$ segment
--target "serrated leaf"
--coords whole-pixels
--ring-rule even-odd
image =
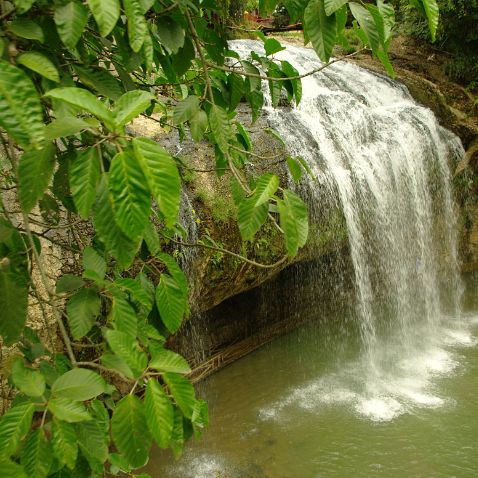
[[[4,128],[10,136],[22,146],[26,148],[38,148],[44,139],[43,109],[41,105],[39,96],[32,82],[22,70],[0,59],[0,127]]]
[[[74,401],[63,397],[49,399],[48,408],[50,411],[57,419],[65,422],[72,423],[91,420],[92,418],[85,408],[84,404],[78,401]]]
[[[128,268],[131,264],[140,246],[140,239],[133,241],[125,235],[116,223],[114,216],[110,196],[109,198],[107,183],[108,185],[106,174],[100,182],[97,192],[97,196],[93,208],[93,222],[99,237],[107,249],[124,269]]]
[[[56,288],[56,293],[61,294],[61,293],[70,292],[76,290],[84,285],[84,281],[80,277],[73,275],[69,274],[65,274],[57,281]]]
[[[54,82],[60,82],[58,71],[53,63],[44,55],[38,52],[25,52],[20,55],[17,59],[17,63],[22,65],[50,80]]]
[[[9,460],[5,458],[0,458],[0,471],[2,478],[28,478],[23,467],[17,463]]]
[[[59,36],[67,48],[71,49],[75,48],[82,34],[87,22],[88,16],[88,10],[80,2],[73,1],[64,5],[55,7],[54,19]]]
[[[250,198],[245,198],[240,204],[238,210],[238,224],[240,233],[243,240],[246,241],[251,240],[256,233],[262,226],[267,219],[268,211],[268,203],[266,202],[257,207],[255,206],[256,200],[252,197]]]
[[[135,375],[131,369],[128,366],[121,358],[114,354],[110,353],[106,353],[101,356],[101,361],[102,365],[106,367],[121,373],[124,377],[134,379]]]
[[[292,87],[296,105],[300,103],[302,96],[302,84],[300,78],[295,80],[290,80]],[[283,74],[288,77],[294,77],[299,76],[299,72],[287,61],[281,61],[281,66]]]
[[[178,354],[170,350],[162,348],[164,349],[159,349],[152,353],[152,358],[149,364],[149,367],[164,372],[172,372],[176,373],[185,374],[189,373],[191,370],[185,358]]]
[[[264,132],[272,136],[284,146],[286,146],[285,141],[275,129],[268,127],[269,128],[265,128]]]
[[[145,408],[148,427],[155,441],[160,448],[166,448],[170,441],[173,428],[174,418],[174,413],[172,404],[159,383],[152,378],[147,382],[145,397]]]
[[[175,373],[164,373],[163,378],[171,393],[176,403],[187,418],[191,419],[196,401],[194,388],[191,382],[187,378]]]
[[[93,280],[98,281],[102,281],[105,276],[107,268],[106,262],[104,259],[96,250],[89,246],[87,246],[83,252],[83,266],[84,270],[83,277]]]
[[[111,422],[112,435],[115,444],[118,449],[127,459],[130,464],[134,467],[140,467],[144,465],[148,458],[152,440],[147,424],[146,418],[143,405],[139,399],[133,395],[127,395],[116,406]]]
[[[179,49],[183,47],[185,42],[185,33],[182,27],[177,23],[169,16],[161,16],[158,20],[157,24],[158,28],[157,34],[161,43],[172,53],[177,53]]]
[[[194,425],[201,428],[206,428],[209,424],[209,419],[208,408],[207,403],[203,400],[196,400],[193,411],[193,414],[191,420]]]
[[[83,84],[98,92],[98,94],[110,99],[116,100],[123,94],[124,90],[119,80],[107,70],[103,68],[83,68],[77,65],[74,65],[74,69],[78,74],[79,78]]]
[[[165,218],[167,227],[171,227],[176,223],[180,204],[180,195],[181,191],[179,173],[175,161],[167,151],[154,141],[147,138],[134,138],[133,144],[135,155],[146,177],[149,188],[157,202],[160,210]]]
[[[171,333],[175,333],[181,325],[186,308],[184,298],[183,292],[175,279],[167,274],[161,274],[160,281],[156,289],[156,302],[162,321]]]
[[[254,198],[254,206],[257,207],[269,201],[270,198],[274,195],[277,190],[279,186],[279,178],[275,175],[271,173],[266,173],[261,176],[257,180],[256,184],[252,198]]]
[[[304,27],[317,54],[322,61],[329,62],[336,39],[336,26],[335,15],[327,16],[324,5],[324,0],[310,0],[304,12]]]
[[[251,151],[253,147],[252,144],[249,134],[247,131],[241,123],[236,123],[236,127],[242,141],[241,141],[244,145],[246,151]]]
[[[88,0],[89,7],[99,27],[100,34],[105,37],[112,31],[118,20],[120,15],[120,4],[119,0]]]
[[[274,54],[283,50],[286,48],[282,46],[279,41],[273,38],[268,38],[264,43],[264,47],[266,55],[267,56],[273,55]]]
[[[165,253],[157,254],[157,258],[161,260],[167,267],[169,272],[176,282],[180,288],[187,302],[188,296],[188,286],[186,277],[184,273],[176,261],[173,257]]]
[[[148,33],[147,24],[139,0],[123,0],[123,4],[127,20],[127,25],[130,48],[135,52],[139,52],[143,44],[145,38]]]
[[[119,331],[127,334],[136,339],[138,322],[136,312],[126,299],[116,292],[113,298],[112,312],[115,328]]]
[[[45,126],[45,136],[47,140],[53,140],[57,138],[74,135],[86,129],[93,129],[98,127],[99,123],[96,119],[90,118],[87,120],[74,117],[66,117],[53,121]]]
[[[151,309],[153,305],[154,299],[154,293],[150,295],[150,291],[146,288],[144,283],[136,278],[137,279],[123,278],[117,279],[114,283],[114,285],[127,292],[131,294],[131,298],[135,301],[140,305],[145,308],[148,313]]]
[[[395,25],[395,13],[393,5],[386,3],[382,0],[377,0],[377,6],[384,23],[384,31],[385,41],[387,41],[391,38],[393,29]]]
[[[100,426],[96,421],[92,420],[86,422],[82,422],[75,425],[78,442],[82,452],[91,464],[91,459],[100,463],[104,463],[108,457],[108,447],[107,438],[104,432]]]
[[[126,333],[115,330],[107,330],[106,334],[106,338],[111,350],[121,358],[131,370],[134,374],[136,378],[140,376],[146,368],[148,363],[148,358],[135,339]]]
[[[183,420],[183,416],[181,412],[178,408],[174,408],[174,415],[173,430],[171,435],[171,439],[169,445],[173,452],[176,459],[178,459],[182,452],[185,440],[184,435]]]
[[[25,18],[20,18],[11,22],[8,26],[8,30],[12,32],[19,37],[32,40],[36,40],[42,43],[44,42],[44,33],[41,27],[37,23],[32,20]]]
[[[56,397],[62,397],[76,401],[84,401],[93,398],[105,392],[107,387],[105,380],[95,372],[81,368],[75,368],[61,375],[55,382],[52,387],[52,394]]]
[[[12,378],[15,385],[22,393],[32,397],[41,397],[45,391],[46,384],[45,379],[39,370],[32,369],[25,366],[23,358],[17,357],[14,362],[12,368]]]
[[[131,151],[123,151],[115,156],[112,160],[109,175],[109,189],[113,207],[116,222],[123,232],[134,241],[140,238],[150,214],[150,193],[147,186],[148,182],[142,168],[142,164]]]
[[[286,161],[288,167],[293,179],[296,183],[299,182],[302,176],[302,170],[298,161],[291,157],[288,157]]]
[[[125,125],[135,118],[150,106],[151,102],[154,98],[152,94],[148,92],[139,90],[130,91],[121,96],[115,105],[115,108],[113,112],[115,116],[115,124],[118,126],[123,126]]]
[[[246,84],[249,83],[249,89],[251,92],[260,88],[261,85],[260,72],[253,64],[248,61],[242,60],[241,64],[245,72],[249,75],[257,75],[255,76],[246,76]]]
[[[30,428],[35,407],[34,403],[28,402],[24,402],[9,409],[0,419],[0,457],[8,457],[15,453],[20,442],[26,435]]]
[[[209,123],[212,132],[216,143],[220,149],[224,154],[227,154],[229,150],[229,142],[232,138],[232,131],[230,123],[225,110],[220,107],[216,105],[212,105],[208,115]]]
[[[228,87],[230,95],[229,106],[229,111],[234,111],[240,102],[244,95],[245,91],[245,82],[243,78],[239,75],[235,73],[231,73],[228,77],[227,84],[228,82]]]
[[[37,0],[14,0],[14,3],[16,7],[18,13],[21,14],[26,13],[32,6],[35,2]]]
[[[360,26],[365,33],[369,43],[370,47],[374,53],[378,52],[379,48],[380,40],[380,35],[378,30],[373,16],[370,11],[361,5],[357,3],[349,3],[350,10]]]
[[[17,341],[24,328],[27,316],[28,290],[25,284],[23,277],[14,273],[0,270],[0,310],[4,311],[0,315],[0,336],[6,345],[10,345]]]
[[[31,433],[27,439],[21,455],[21,463],[25,470],[29,478],[45,478],[47,475],[53,460],[53,458],[51,446],[47,439],[43,428],[38,428]]]
[[[305,245],[308,235],[308,215],[307,208],[301,199],[294,193],[288,190],[284,190],[284,200],[279,200],[277,204],[280,216],[280,224],[284,232],[287,251],[290,257],[294,257],[297,253],[299,247]]]
[[[349,2],[347,1],[349,0],[324,0],[324,6],[326,14],[326,15],[330,16],[331,15],[338,10],[344,5]]]
[[[208,126],[208,120],[207,115],[204,110],[199,110],[196,114],[191,117],[189,121],[190,132],[193,139],[198,142],[202,140],[205,132]]]
[[[70,176],[69,174],[70,187],[74,202],[80,216],[84,219],[88,219],[91,208],[95,200],[96,191],[100,178],[100,154],[98,148],[91,147],[78,153],[70,166]]]
[[[200,110],[200,102],[198,96],[192,95],[186,98],[178,103],[175,107],[173,111],[173,122],[175,125],[179,125],[189,120],[197,114]]]
[[[44,96],[65,102],[83,110],[87,111],[103,121],[108,128],[113,129],[114,118],[112,114],[101,101],[90,92],[82,88],[74,87],[64,87],[60,88],[56,88],[48,91]]]
[[[36,204],[38,200],[42,197],[52,177],[55,163],[55,148],[53,144],[49,144],[39,151],[26,151],[20,159],[18,167],[19,185],[19,197],[22,207],[26,212],[30,212]]]
[[[54,456],[61,464],[66,465],[70,470],[74,469],[77,457],[78,451],[77,438],[74,426],[69,423],[64,422],[53,417],[52,424],[52,447]]]
[[[422,2],[427,18],[432,41],[434,42],[436,38],[436,32],[438,27],[439,17],[439,9],[438,5],[437,0],[422,0]]]
[[[91,289],[81,289],[72,296],[68,303],[66,308],[68,321],[71,333],[74,339],[79,339],[88,333],[100,311],[101,300],[96,292]]]

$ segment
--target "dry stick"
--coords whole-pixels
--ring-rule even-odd
[[[332,60],[326,63],[315,69],[300,75],[293,76],[289,77],[271,77],[259,74],[254,73],[250,73],[240,70],[224,66],[217,65],[208,61],[207,65],[209,67],[227,72],[236,73],[241,75],[241,76],[258,78],[262,80],[273,81],[277,81],[298,80],[310,76],[319,72],[325,69],[335,63],[346,60],[359,54],[367,50],[366,47],[362,49],[352,53]]]

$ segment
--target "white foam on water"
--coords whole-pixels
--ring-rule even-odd
[[[365,398],[360,400],[355,407],[357,412],[373,421],[389,421],[404,413],[404,406],[394,398],[390,397],[375,397],[369,399]]]
[[[201,454],[200,456],[194,457],[188,457],[180,462],[171,467],[169,471],[174,473],[174,475],[183,478],[200,478],[221,476],[221,475],[227,468],[223,460],[211,455],[205,454]]]

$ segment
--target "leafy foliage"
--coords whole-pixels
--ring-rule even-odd
[[[68,1],[16,0],[0,15],[0,121],[2,196],[0,216],[0,336],[6,345],[18,344],[18,356],[12,360],[7,373],[18,398],[0,420],[0,476],[95,476],[132,472],[146,463],[152,442],[179,455],[186,440],[193,434],[198,438],[208,423],[207,405],[196,397],[187,360],[166,347],[168,335],[177,332],[190,311],[187,279],[172,254],[172,244],[187,239],[178,218],[181,194],[180,161],[155,140],[134,135],[129,123],[143,115],[154,119],[167,130],[177,129],[181,140],[208,141],[214,149],[217,174],[231,177],[239,230],[244,241],[252,241],[267,221],[284,235],[284,262],[306,244],[308,232],[307,208],[298,195],[281,185],[279,177],[270,172],[251,178],[246,167],[254,153],[249,133],[236,117],[238,103],[247,102],[255,122],[264,103],[263,83],[268,85],[272,104],[301,102],[301,75],[289,62],[280,59],[281,43],[257,33],[264,43],[264,54],[253,52],[243,58],[229,49],[220,20],[228,7],[207,1],[108,0]],[[390,68],[386,54],[394,24],[393,8],[381,0],[377,4],[324,0],[290,0],[283,2],[292,19],[303,19],[306,35],[322,60],[327,62],[351,12],[364,43]],[[41,258],[42,242],[56,242],[58,229],[70,238],[63,248],[76,266],[52,283]],[[25,326],[29,293],[40,303],[46,319],[55,319],[64,352]],[[295,182],[311,171],[302,159],[285,160]],[[433,0],[413,1],[420,5],[434,33],[437,15]],[[262,13],[272,13],[278,1],[262,0],[258,3]],[[277,139],[282,140],[274,130],[267,130]],[[11,213],[12,202],[20,211]]]

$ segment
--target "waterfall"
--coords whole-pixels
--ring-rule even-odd
[[[453,133],[441,127],[431,111],[417,104],[404,86],[387,78],[345,62],[339,62],[302,80],[303,96],[300,105],[287,108],[272,108],[265,83],[264,90],[268,120],[284,139],[291,154],[300,156],[306,160],[316,179],[309,176],[295,187],[309,205],[311,223],[321,224],[323,198],[341,210],[346,222],[350,254],[355,277],[356,302],[355,313],[361,333],[363,348],[363,366],[367,375],[364,393],[374,400],[386,392],[378,384],[389,381],[391,368],[405,381],[410,371],[396,371],[420,352],[433,349],[444,323],[450,326],[450,317],[458,317],[461,288],[457,261],[456,220],[451,188],[450,165],[456,163],[463,155],[462,143]],[[313,50],[289,46],[275,57],[289,61],[301,74],[321,66]],[[260,51],[260,43],[248,40],[232,41],[232,47],[245,57],[251,50]]]

